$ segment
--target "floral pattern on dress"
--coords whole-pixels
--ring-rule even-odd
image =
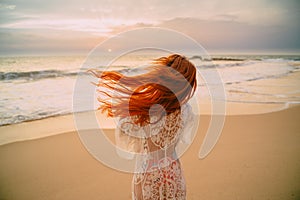
[[[185,127],[189,121],[193,121],[191,108],[188,104],[184,104],[181,108],[163,117],[158,122],[155,116],[150,117],[150,122],[156,120],[157,123],[140,126],[133,123],[130,116],[119,120],[120,137],[125,136],[127,137],[126,142],[127,150],[135,152],[137,157],[136,166],[136,172],[134,175],[132,185],[132,194],[134,200],[182,200],[186,199],[186,188],[183,174],[180,163],[176,155],[175,148],[176,144],[182,139],[185,131]]]

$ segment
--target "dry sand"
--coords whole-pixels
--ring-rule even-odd
[[[264,114],[238,115],[227,116],[222,134],[217,144],[211,153],[203,160],[198,159],[198,152],[210,120],[210,115],[202,115],[200,119],[200,127],[196,138],[189,149],[181,159],[186,179],[189,200],[233,200],[237,199],[246,200],[268,199],[279,200],[300,199],[300,144],[300,105],[285,110]],[[76,132],[72,130],[58,128],[57,131],[66,131],[65,133],[34,140],[25,141],[2,145],[0,147],[0,200],[7,200],[43,200],[51,200],[114,199],[131,199],[131,174],[119,172],[105,166],[91,156],[83,146]],[[61,121],[53,119],[41,121],[39,125],[14,126],[5,127],[5,134],[13,133],[26,134],[26,131],[46,132],[54,127],[61,127]],[[113,135],[113,129],[105,129],[106,134]],[[69,129],[72,125],[65,124]]]

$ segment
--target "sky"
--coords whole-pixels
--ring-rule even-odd
[[[300,0],[294,0],[194,0],[187,1],[179,0],[166,1],[156,0],[116,0],[112,1],[104,0],[53,0],[49,1],[35,0],[0,0],[0,55],[70,54],[77,53],[86,54],[99,43],[121,32],[144,27],[159,27],[172,29],[180,32],[194,39],[210,52],[289,52],[300,53],[300,22]]]

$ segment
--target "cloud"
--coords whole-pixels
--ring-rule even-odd
[[[81,32],[77,32],[65,30],[50,30],[46,29],[37,31],[33,29],[23,30],[7,29],[4,31],[0,29],[0,55],[13,55],[42,54],[55,54],[57,55],[62,54],[83,53],[87,53],[93,48],[100,42],[107,38],[102,36],[98,36],[91,34],[87,35],[87,33]]]
[[[0,10],[14,10],[16,7],[16,5],[8,4],[0,4]]]
[[[6,25],[1,26],[3,27],[13,29],[20,29],[27,30],[25,29],[34,30],[42,30],[46,29],[51,30],[63,30],[72,31],[76,32],[76,31],[92,33],[100,35],[102,35],[110,32],[111,30],[109,26],[105,26],[102,22],[101,24],[97,19],[80,19],[74,20],[70,19],[64,20],[65,19],[57,20],[45,20],[29,19],[29,20],[11,23]]]
[[[236,20],[243,23],[258,24],[282,23],[282,21],[290,20],[289,16],[300,12],[295,8],[300,7],[296,0],[283,1],[277,0],[272,1],[268,0],[253,0],[249,1],[231,0],[225,1],[221,0],[201,1],[197,0],[185,1],[180,0],[166,1],[155,0],[151,1],[141,0],[142,1],[130,0],[126,1],[120,0],[108,1],[110,0],[91,0],[87,1],[79,0],[65,0],[63,3],[59,0],[46,1],[34,0],[22,1],[24,0],[3,0],[3,5],[7,5],[8,7],[15,6],[14,14],[20,16],[34,16],[42,20],[48,20],[53,18],[62,19],[73,19],[90,18],[102,20],[107,19],[142,22],[145,23],[158,23],[163,20],[169,20],[175,18],[196,18],[206,20],[220,18],[218,19]],[[6,13],[0,15],[2,16]]]
[[[280,26],[266,26],[243,23],[235,21],[211,20],[203,20],[191,18],[178,18],[165,21],[159,26],[170,28],[184,33],[195,39],[209,49],[238,50],[256,50],[260,49],[264,50],[273,49],[300,49],[300,41],[297,39],[300,32],[300,28],[296,26],[288,29]]]
[[[238,18],[238,16],[233,14],[218,14],[220,15],[216,15],[213,19],[215,20],[228,21],[236,21]]]
[[[300,42],[297,37],[300,33],[300,26],[298,22],[300,17],[299,10],[299,1],[295,0],[284,1],[278,0],[254,0],[248,1],[230,0],[226,1],[220,0],[203,1],[193,0],[189,1],[175,0],[171,2],[156,0],[151,1],[95,0],[86,1],[78,0],[65,0],[62,5],[61,0],[44,1],[36,0],[2,0],[0,7],[0,34],[1,52],[13,52],[17,49],[24,52],[37,50],[46,52],[49,50],[54,51],[55,47],[62,50],[70,51],[74,48],[80,50],[80,44],[83,50],[90,48],[98,42],[123,31],[144,27],[163,27],[173,29],[186,34],[195,39],[209,49],[237,50],[278,49],[300,49]]]
[[[193,18],[173,18],[175,19],[165,20],[158,24],[150,24],[138,23],[130,25],[118,24],[108,29],[100,28],[84,21],[81,26],[73,24],[73,22],[62,20],[60,24],[44,22],[41,25],[32,23],[31,28],[5,29],[0,29],[1,36],[0,40],[2,52],[6,51],[15,52],[60,52],[67,52],[80,51],[87,52],[99,43],[109,37],[124,31],[132,30],[136,28],[149,27],[158,27],[167,28],[178,31],[191,37],[197,41],[209,51],[239,51],[272,50],[290,49],[291,50],[300,50],[300,42],[298,39],[300,29],[296,26],[292,28],[284,28],[280,26],[266,26],[243,23],[237,21],[223,20],[204,20]],[[146,35],[142,38],[152,37]],[[5,32],[10,34],[5,36]],[[115,44],[118,45],[127,45],[125,44]],[[36,27],[44,27],[38,29]]]

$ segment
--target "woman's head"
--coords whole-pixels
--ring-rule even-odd
[[[154,63],[157,64],[169,67],[174,70],[175,70],[180,74],[178,78],[179,79],[185,78],[184,79],[186,80],[179,80],[186,83],[189,82],[191,87],[190,89],[193,89],[193,92],[196,88],[197,84],[196,77],[196,73],[197,71],[194,65],[188,60],[183,56],[177,54],[173,54],[167,57],[162,57],[155,60]]]
[[[108,116],[113,117],[118,116],[122,117],[131,116],[136,116],[136,120],[135,123],[143,125],[151,122],[150,121],[149,112],[151,107],[151,111],[159,114],[164,113],[162,109],[168,114],[178,109],[192,97],[196,89],[197,84],[196,77],[196,67],[182,55],[174,54],[167,57],[162,57],[154,60],[153,64],[147,68],[149,71],[143,74],[134,76],[127,76],[115,71],[92,71],[94,75],[100,79],[98,84],[99,90],[97,90],[107,98],[99,97],[98,100],[101,104],[99,108],[102,112],[107,112]],[[155,104],[161,105],[152,107]]]

